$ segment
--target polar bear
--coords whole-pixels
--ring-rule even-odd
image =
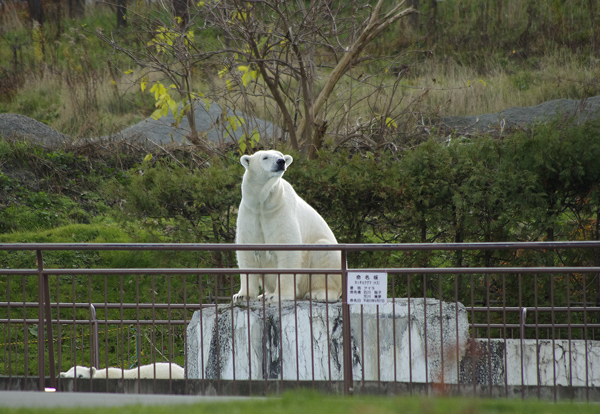
[[[101,369],[91,368],[80,366],[73,367],[66,372],[60,372],[60,378],[71,378],[75,377],[75,368],[77,372],[77,378],[122,378],[129,379],[133,378],[148,379],[185,379],[184,368],[175,363],[162,362],[158,362],[154,364],[139,366],[139,373],[137,368],[128,369],[114,368],[115,367]]]
[[[245,155],[241,157],[240,162],[245,168],[242,184],[242,198],[237,219],[236,244],[337,244],[335,236],[323,218],[295,192],[292,186],[281,177],[294,159],[290,156],[271,150],[257,152],[251,156]],[[342,291],[342,283],[341,274],[316,275],[297,274],[294,287],[294,276],[290,274],[264,274],[263,294],[259,296],[259,286],[263,284],[263,276],[259,274],[241,274],[241,287],[239,292],[233,296],[233,301],[244,301],[248,299],[262,299],[271,302],[282,300],[306,299],[336,301],[340,298]],[[341,268],[341,251],[237,251],[238,266],[242,269],[252,269],[275,268],[282,269]]]

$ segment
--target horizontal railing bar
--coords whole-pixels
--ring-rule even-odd
[[[224,274],[233,275],[250,273],[257,274],[279,274],[283,275],[302,274],[339,274],[342,269],[289,269],[269,268],[261,269],[187,268],[97,268],[93,269],[44,269],[42,274],[51,275],[107,275],[120,274],[124,275],[135,274],[164,275],[173,274],[218,275]],[[453,268],[396,268],[364,269],[347,269],[352,271],[372,272],[376,271],[391,274],[410,274],[419,275],[426,274],[430,275],[447,274],[509,274],[514,273],[537,274],[591,273],[600,273],[600,267],[505,267]],[[13,270],[0,269],[0,275],[13,273]]]
[[[557,323],[553,325],[551,324],[526,324],[522,325],[518,324],[494,324],[476,323],[472,323],[468,325],[473,328],[482,329],[488,328],[493,329],[503,328],[518,329],[524,327],[528,329],[532,329],[536,328],[543,329],[556,328],[554,329],[562,328],[560,329],[569,328],[577,329],[582,328],[600,328],[600,323],[578,324],[559,324]]]
[[[517,329],[523,326],[530,329],[537,328],[543,329],[550,328],[600,328],[600,324],[596,323],[583,324],[579,323],[575,324],[537,324],[526,324],[522,325],[518,324],[501,324],[469,323],[470,327],[479,329],[488,327],[492,329],[505,328]],[[166,320],[138,320],[133,319],[115,320],[108,320],[98,319],[97,322],[101,325],[107,324],[112,325],[120,324],[133,325],[138,324],[142,325],[161,324],[183,324],[187,322],[180,319]],[[95,320],[80,320],[64,319],[53,319],[53,323],[68,324],[88,324],[96,322]],[[13,318],[9,319],[3,318],[0,323],[23,323],[34,324],[39,322],[39,319],[29,319]]]
[[[214,304],[203,304],[201,305],[193,303],[183,304],[176,304],[158,303],[154,304],[150,303],[142,303],[138,304],[134,303],[113,303],[96,302],[90,303],[76,303],[62,302],[60,303],[50,303],[50,308],[83,308],[87,309],[91,305],[95,307],[97,311],[107,308],[108,309],[134,309],[138,308],[145,309],[169,309],[173,310],[188,309],[197,309],[208,306],[214,306]],[[40,304],[37,302],[20,302],[13,301],[9,302],[0,302],[0,308],[8,307],[9,306],[19,308],[25,307],[32,308],[37,308]]]
[[[87,325],[97,323],[100,325],[144,325],[183,325],[190,322],[179,319],[167,320],[137,320],[133,319],[115,320],[110,320],[106,321],[102,319],[94,320],[84,320],[62,319],[53,319],[51,323],[56,324],[67,325],[71,324],[80,325]],[[5,324],[10,323],[20,324],[18,323],[35,324],[39,323],[39,319],[12,319],[0,318],[0,323]]]
[[[574,307],[554,307],[554,308],[545,306],[547,307],[508,307],[504,308],[500,307],[464,307],[468,312],[472,311],[477,312],[488,312],[488,308],[490,312],[501,312],[505,311],[510,312],[519,312],[525,309],[529,312],[535,312],[536,310],[539,312],[549,312],[553,311],[558,312],[579,312],[588,311],[592,312],[596,311],[600,311],[600,307],[580,307],[582,306]]]
[[[39,274],[37,269],[0,269],[0,275],[37,275]]]
[[[134,309],[138,308],[143,309],[166,309],[177,310],[190,309],[190,310],[215,306],[215,304],[203,304],[189,303],[185,304],[175,303],[171,304],[163,303],[138,303],[114,303],[94,302],[90,303],[84,302],[78,302],[74,303],[68,302],[63,302],[59,303],[54,302],[50,303],[51,308],[82,308],[87,309],[92,304],[98,312],[103,309]],[[587,311],[592,312],[596,312],[600,311],[600,307],[593,306],[585,307],[578,306],[576,307],[513,307],[472,307],[464,306],[467,312],[487,313],[488,311],[492,313],[505,312],[519,312],[525,309],[530,312],[553,312],[582,312]],[[24,302],[12,301],[10,302],[0,302],[0,308],[5,308],[9,307],[20,308],[26,307],[31,308],[39,308],[39,302]],[[250,302],[260,302],[255,299]],[[219,305],[229,305],[226,303]],[[352,304],[349,306],[357,306]],[[226,297],[221,298],[226,300]]]
[[[378,244],[374,243],[366,244],[252,244],[217,243],[198,244],[194,243],[4,243],[0,244],[0,250],[140,250],[234,251],[239,250],[306,250],[329,251],[334,250],[357,251],[404,251],[427,250],[480,250],[535,249],[586,248],[600,248],[600,241],[557,241],[553,242],[489,242],[467,243],[418,243]]]
[[[573,324],[527,324],[523,325],[517,324],[496,324],[470,323],[469,326],[475,329],[500,329],[504,328],[511,329],[519,329],[522,327],[529,329],[539,328],[537,329],[560,329],[571,328],[575,329],[588,328],[600,328],[600,323],[580,324],[581,323]],[[109,320],[97,319],[98,325],[154,325],[181,325],[191,322],[179,319],[167,320],[137,320],[133,319],[115,320]],[[87,325],[97,322],[94,320],[53,319],[51,323],[65,325],[71,324],[80,325]],[[0,323],[12,323],[18,324],[20,323],[35,324],[39,323],[39,319],[9,319],[1,318]]]

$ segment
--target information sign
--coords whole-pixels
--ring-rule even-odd
[[[348,271],[347,296],[348,304],[370,305],[377,304],[385,304],[387,301],[387,272],[382,272]]]

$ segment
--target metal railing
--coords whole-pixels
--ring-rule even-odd
[[[0,270],[0,286],[7,293],[0,298],[0,356],[8,389],[17,378],[35,378],[38,389],[62,387],[58,373],[72,365],[138,367],[145,362],[178,362],[187,369],[183,386],[170,376],[167,392],[204,393],[212,386],[219,393],[265,393],[293,386],[311,386],[339,392],[442,392],[462,394],[513,395],[517,388],[522,395],[597,399],[600,379],[589,369],[600,351],[600,266],[537,266],[437,267],[431,263],[408,268],[359,269],[363,272],[387,272],[388,305],[351,305],[347,300],[348,255],[360,252],[407,253],[441,251],[540,251],[592,251],[597,255],[600,242],[513,243],[279,245],[182,244],[0,244],[0,252],[34,252],[38,268]],[[244,251],[342,251],[340,269],[142,268],[91,268],[55,269],[44,265],[44,259],[51,251],[102,251],[106,250],[223,252]],[[276,274],[279,280],[305,274],[342,274],[342,304],[303,300],[267,304],[260,302],[231,303],[230,297],[237,292],[239,273]],[[284,312],[293,312],[293,330],[284,324]],[[89,386],[109,390],[108,379],[105,388],[101,381],[90,381]],[[250,334],[254,326],[260,328],[259,343]],[[298,322],[306,310],[309,330]],[[313,324],[317,316],[326,322],[322,329]],[[189,333],[198,327],[203,334],[192,339]],[[143,392],[141,380],[133,392]],[[407,346],[410,358],[406,359],[402,346]],[[536,363],[533,371],[529,370],[532,356]],[[262,367],[251,361],[261,357]],[[156,377],[151,391],[157,392]],[[316,355],[321,347],[325,358]],[[29,351],[37,343],[36,353]]]

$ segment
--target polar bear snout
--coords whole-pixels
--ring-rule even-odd
[[[286,165],[285,159],[281,158],[277,160],[274,167],[274,172],[283,171],[285,171]]]

